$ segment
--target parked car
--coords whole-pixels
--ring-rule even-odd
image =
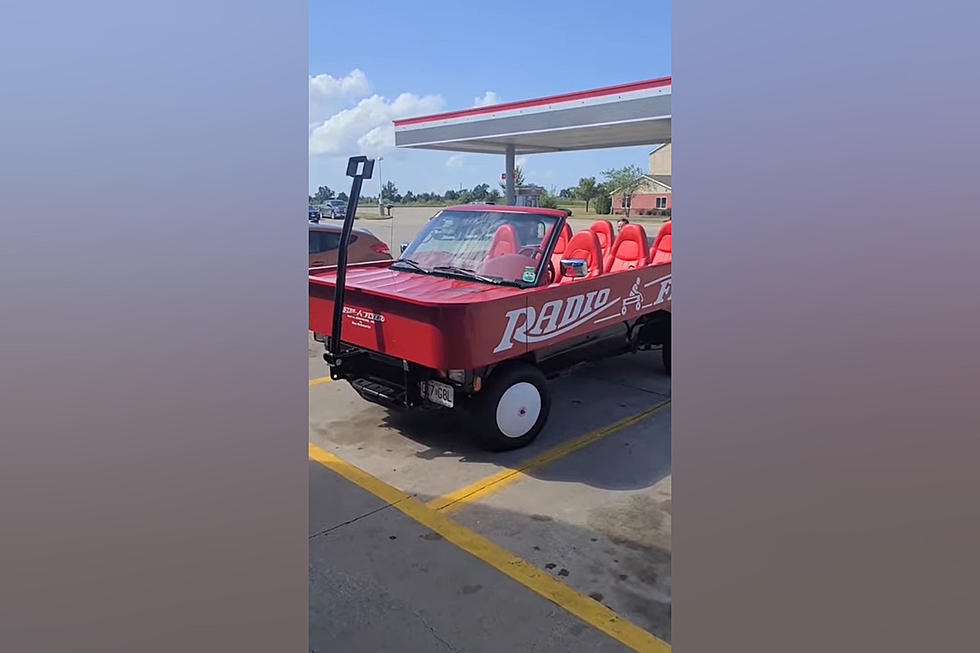
[[[323,212],[328,215],[332,219],[344,219],[347,208],[347,204],[345,201],[337,199],[333,199],[323,203]]]
[[[318,224],[310,223],[309,228],[309,268],[337,265],[338,261],[339,246],[342,226],[334,224]],[[357,229],[352,230],[348,253],[348,263],[356,263],[378,261],[388,261],[392,259],[388,245],[372,234],[368,229]]]
[[[314,222],[319,222],[321,217],[321,213],[319,209],[311,205],[308,208],[309,221]]]

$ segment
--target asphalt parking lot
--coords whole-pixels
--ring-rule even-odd
[[[449,410],[401,415],[364,401],[344,382],[327,381],[322,345],[309,338],[310,541],[310,646],[312,651],[578,651],[669,650],[671,599],[670,379],[661,366],[659,352],[639,352],[589,365],[551,382],[553,404],[550,419],[538,439],[525,449],[503,453],[482,452],[468,437],[466,424]],[[411,238],[433,209],[417,210],[418,218],[389,221],[358,221],[392,245]]]

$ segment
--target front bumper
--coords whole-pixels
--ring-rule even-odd
[[[363,399],[390,408],[403,409],[439,407],[423,397],[421,385],[424,381],[431,380],[448,381],[439,377],[435,370],[376,352],[343,343],[339,356],[327,351],[323,356],[330,369],[330,377],[334,380],[346,380]],[[322,336],[316,333],[315,338],[326,345]]]

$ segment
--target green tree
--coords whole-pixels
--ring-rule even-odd
[[[389,181],[383,185],[381,196],[382,202],[387,201],[395,201],[396,196],[398,196],[398,191],[396,185],[391,181]]]
[[[611,193],[622,195],[626,216],[629,217],[630,213],[630,206],[632,197],[641,185],[644,173],[638,166],[630,165],[622,168],[606,170],[601,173],[606,177],[606,183]]]
[[[489,190],[489,185],[484,183],[476,186],[471,190],[469,194],[471,198],[470,202],[471,201],[485,201],[487,198]]]
[[[498,189],[492,189],[487,193],[486,201],[494,202],[495,203],[500,203],[502,195]]]
[[[315,203],[322,204],[328,200],[333,199],[335,195],[334,191],[326,186],[320,186],[317,191],[314,197]]]
[[[589,211],[590,202],[599,196],[599,186],[596,182],[595,177],[590,177],[586,178],[580,178],[578,185],[575,189],[575,196],[581,199],[585,202],[585,212]]]
[[[594,197],[595,213],[602,215],[607,215],[611,213],[611,196],[607,184],[596,184],[595,189],[596,193]]]

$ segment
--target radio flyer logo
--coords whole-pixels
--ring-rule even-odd
[[[622,300],[621,315],[625,316],[627,313],[628,307],[632,306],[634,310],[638,312],[643,305],[643,294],[639,291],[641,280],[638,276],[631,288],[629,295]]]
[[[385,319],[384,315],[348,306],[345,306],[343,312],[350,320],[353,326],[364,328],[369,328],[373,325],[383,323]]]

